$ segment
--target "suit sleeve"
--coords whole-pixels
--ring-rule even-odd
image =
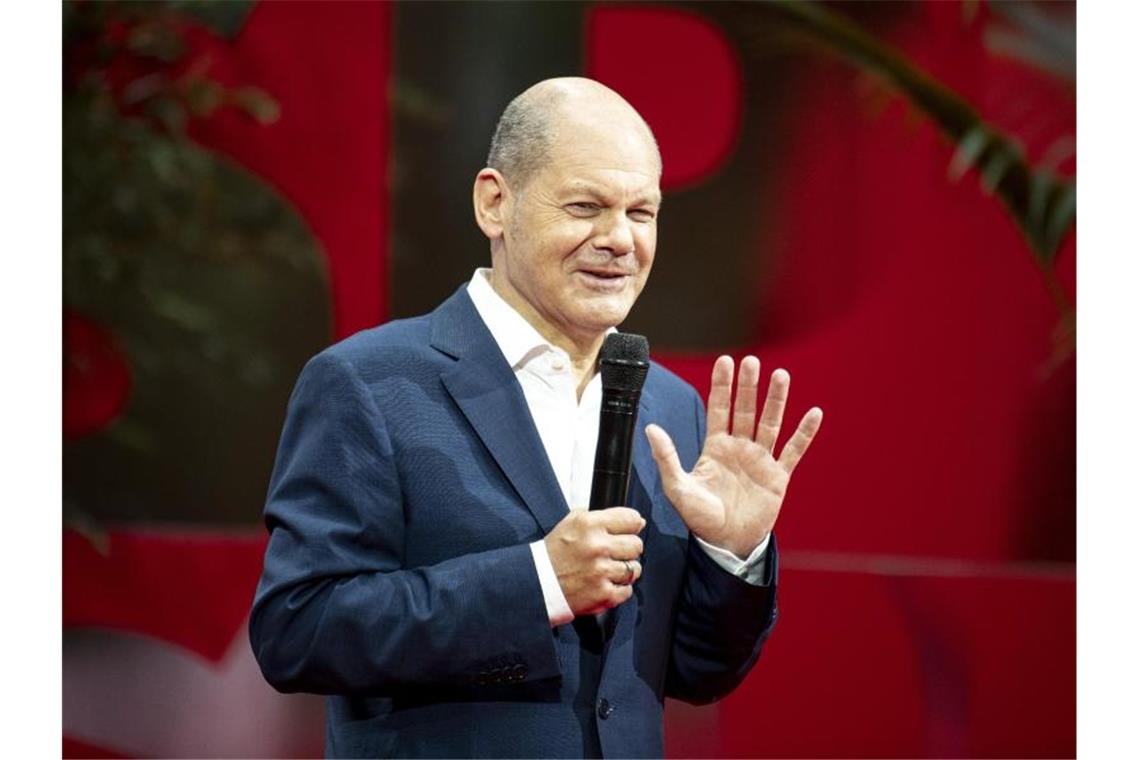
[[[726,696],[744,679],[757,660],[778,616],[776,601],[778,570],[778,550],[773,533],[764,561],[766,565],[761,582],[757,585],[749,583],[722,568],[690,537],[685,575],[675,619],[671,654],[665,689],[666,695],[695,704],[705,704]],[[705,438],[705,414],[701,400],[694,394],[696,411],[697,453]]]
[[[250,623],[251,644],[265,678],[280,691],[387,694],[406,687],[432,687],[529,681],[560,675],[558,659],[531,551],[526,543],[455,557],[432,566],[409,568],[402,563],[404,521],[400,479],[380,408],[354,368],[328,351],[313,359],[304,369],[291,398],[268,495],[265,517],[269,532],[263,574],[256,593]]]

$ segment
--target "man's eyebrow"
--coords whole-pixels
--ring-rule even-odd
[[[606,193],[598,186],[584,180],[578,180],[568,184],[566,188],[566,194],[582,193],[597,196],[604,196]]]

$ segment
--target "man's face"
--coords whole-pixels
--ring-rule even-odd
[[[624,320],[647,281],[654,256],[658,213],[660,208],[659,167],[656,151],[643,129],[615,124],[567,124],[557,132],[547,162],[513,198],[505,212],[503,245],[495,264],[497,289],[515,306],[574,341],[592,340]]]

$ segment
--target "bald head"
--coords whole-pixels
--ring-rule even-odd
[[[626,129],[652,145],[660,172],[660,156],[652,131],[637,111],[615,91],[593,80],[577,77],[546,79],[530,87],[511,101],[501,115],[491,142],[487,164],[501,173],[508,182],[518,190],[524,188],[537,171],[548,161],[558,141],[576,133],[575,126],[595,127],[604,125],[609,129]]]

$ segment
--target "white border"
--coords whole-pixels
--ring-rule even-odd
[[[0,559],[4,583],[0,647],[5,662],[7,752],[18,757],[59,756],[61,737],[61,243],[61,4],[21,3],[0,46],[0,96],[4,103],[0,142],[3,153],[0,206],[3,210],[2,309],[4,368],[2,374],[5,405],[2,445],[4,513],[8,517]]]
[[[1140,671],[1136,668],[1140,634],[1137,582],[1140,565],[1134,552],[1140,544],[1140,489],[1136,488],[1140,464],[1137,355],[1140,344],[1140,317],[1135,306],[1140,299],[1140,235],[1140,163],[1137,149],[1140,138],[1135,72],[1140,71],[1140,13],[1134,3],[1078,3],[1078,484],[1078,756],[1111,758],[1140,756],[1136,727],[1140,714]]]

